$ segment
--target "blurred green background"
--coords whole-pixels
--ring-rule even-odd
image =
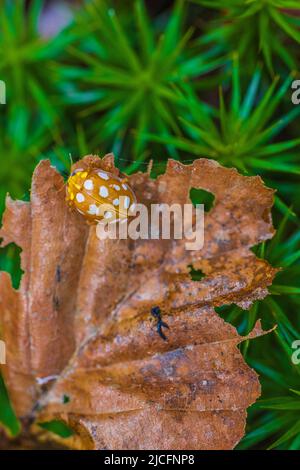
[[[243,334],[251,330],[259,317],[265,327],[279,325],[273,333],[242,345],[241,350],[247,363],[260,374],[262,397],[249,411],[246,434],[238,449],[300,449],[300,366],[292,363],[292,342],[300,339],[300,189],[299,185],[300,163],[300,105],[291,104],[292,81],[300,77],[300,1],[278,0],[205,0],[183,1],[103,0],[81,1],[1,0],[0,19],[0,79],[6,83],[6,105],[0,105],[0,218],[3,212],[7,191],[14,198],[28,199],[32,171],[39,160],[47,158],[61,171],[70,171],[69,153],[75,160],[86,154],[114,152],[120,169],[128,173],[145,169],[150,157],[154,159],[153,177],[164,171],[165,163],[169,157],[188,162],[200,156],[212,158],[247,175],[260,174],[268,186],[277,189],[273,218],[277,233],[273,240],[254,248],[257,255],[282,268],[265,300],[255,303],[248,313],[232,305],[217,310]],[[11,273],[16,288],[21,278],[19,248],[13,245],[0,249],[0,268]],[[10,406],[4,383],[0,380],[0,421],[10,435],[18,434],[20,427]]]

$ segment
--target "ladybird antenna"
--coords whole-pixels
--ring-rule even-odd
[[[70,154],[69,152],[69,156],[71,167],[72,167],[74,163],[72,156],[71,152]]]

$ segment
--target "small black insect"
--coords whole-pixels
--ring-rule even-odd
[[[57,264],[55,278],[56,278],[56,282],[59,283],[61,282],[61,267],[58,265]]]
[[[156,327],[158,333],[163,340],[167,340],[167,338],[163,332],[162,329],[162,327],[169,329],[169,327],[166,323],[162,321],[161,315],[161,311],[159,307],[157,306],[151,308],[151,314],[157,321]]]

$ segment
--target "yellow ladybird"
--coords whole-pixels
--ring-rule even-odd
[[[74,208],[86,218],[90,222],[96,223],[104,220],[108,222],[118,221],[127,218],[133,212],[136,201],[135,195],[125,179],[122,179],[112,174],[101,169],[94,168],[90,169],[78,169],[73,172],[68,179],[66,187],[66,199],[70,206]]]

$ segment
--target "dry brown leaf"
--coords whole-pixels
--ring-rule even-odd
[[[63,441],[74,448],[98,449],[232,449],[244,435],[246,408],[261,394],[257,374],[246,365],[237,346],[243,339],[234,328],[215,313],[214,307],[232,303],[248,308],[255,299],[264,298],[276,272],[266,261],[257,258],[250,249],[254,245],[272,237],[274,232],[270,212],[273,201],[273,190],[266,188],[259,177],[243,177],[234,169],[225,169],[212,160],[200,159],[188,166],[169,160],[166,173],[154,180],[147,174],[137,173],[129,177],[129,182],[140,203],[189,203],[190,188],[202,188],[215,194],[215,205],[205,217],[205,245],[201,251],[185,251],[184,241],[152,240],[99,240],[80,214],[69,211],[64,200],[63,179],[47,161],[42,161],[34,171],[30,203],[8,200],[1,235],[5,244],[14,242],[22,248],[22,268],[25,273],[18,291],[13,289],[8,274],[0,273],[0,321],[7,346],[7,364],[3,370],[12,401],[19,416],[30,417],[38,402],[41,409],[37,420],[62,419],[76,431],[76,437]],[[150,307],[160,305],[169,328],[167,342],[160,338],[150,317]],[[112,154],[101,159],[89,155],[75,165],[83,168],[92,165],[117,174]],[[193,281],[190,276],[190,264],[207,275],[200,281]],[[261,327],[257,325],[249,337],[262,335]]]

